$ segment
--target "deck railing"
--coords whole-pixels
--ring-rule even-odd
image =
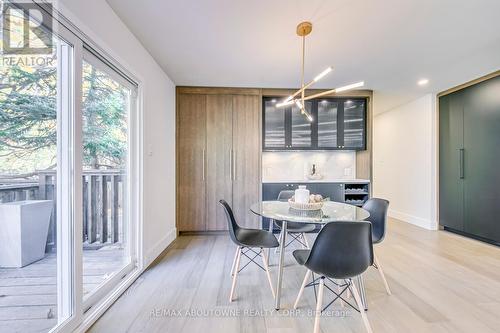
[[[83,232],[82,239],[85,247],[89,248],[105,246],[110,244],[123,242],[123,185],[124,175],[122,170],[85,170],[82,175],[83,187]],[[56,171],[44,171],[38,173],[38,182],[13,180],[7,183],[3,180],[0,186],[0,203],[27,200],[52,200],[54,207],[52,212],[47,241],[46,252],[52,251],[56,246],[56,223],[57,219],[56,212]]]

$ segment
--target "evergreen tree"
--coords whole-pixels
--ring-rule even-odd
[[[55,167],[56,160],[55,155],[57,140],[57,68],[47,66],[36,68],[15,66],[5,66],[0,69],[0,172],[17,168],[8,165],[8,161],[19,160],[34,160],[46,158],[47,151],[52,152],[49,163],[44,163],[51,168]],[[108,76],[94,67],[84,63],[82,100],[83,126],[83,141],[84,163],[86,168],[119,168],[124,166],[127,139],[126,116],[126,106],[127,91],[120,86]]]

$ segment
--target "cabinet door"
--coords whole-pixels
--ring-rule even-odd
[[[338,135],[338,125],[337,121],[338,115],[338,106],[339,102],[335,100],[325,99],[317,102],[317,113],[316,117],[317,127],[317,145],[319,149],[334,149],[339,148]]]
[[[500,241],[500,174],[498,170],[500,163],[500,76],[483,82],[466,89],[464,96],[464,139],[465,157],[464,180],[465,202],[465,232],[496,241]]]
[[[264,138],[263,143],[264,149],[285,149],[287,144],[286,145],[285,128],[285,116],[287,108],[276,108],[276,99],[266,98],[263,101],[263,106],[264,110],[263,114],[264,120]]]
[[[262,200],[267,201],[273,201],[278,199],[278,196],[281,191],[288,190],[293,190],[295,189],[292,184],[278,183],[266,183],[262,185],[263,190],[262,199]]]
[[[464,231],[464,218],[463,214],[464,196],[464,186],[461,174],[464,142],[463,129],[464,125],[463,93],[459,91],[455,93],[441,97],[439,100],[439,189],[439,219],[441,225],[460,231]]]
[[[259,227],[260,223],[260,219],[250,211],[250,206],[259,201],[259,195],[261,184],[261,166],[260,159],[261,147],[259,138],[261,119],[261,104],[259,96],[235,95],[233,98],[233,152],[232,156],[233,160],[233,204],[235,216],[242,225],[255,228]]]
[[[318,183],[317,185],[316,183],[317,193],[314,194],[320,194],[325,198],[330,198],[331,201],[340,202],[344,202],[344,186],[343,184],[335,183]]]
[[[179,231],[202,231],[206,230],[205,216],[205,181],[206,175],[205,162],[206,152],[205,148],[206,130],[206,95],[180,94],[178,97],[177,158],[177,227]]]
[[[340,144],[343,149],[362,150],[366,149],[366,101],[358,99],[348,99],[343,102],[341,122],[342,124],[342,135]]]
[[[290,112],[290,123],[286,130],[290,132],[289,136],[290,140],[288,147],[292,149],[303,148],[312,148],[312,122],[308,120],[308,119],[295,104],[290,108],[288,108],[287,112]],[[306,100],[305,105],[306,110],[312,115],[312,102]]]
[[[218,202],[223,198],[232,206],[232,168],[231,164],[232,146],[232,95],[207,95],[206,109],[207,117],[207,172],[206,179],[207,183],[206,194],[207,197],[206,208],[207,230],[226,230],[228,226],[225,214],[222,207]]]

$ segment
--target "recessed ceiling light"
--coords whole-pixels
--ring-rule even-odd
[[[420,79],[417,83],[418,85],[423,86],[429,83],[429,80],[427,79]]]
[[[351,104],[353,102],[351,100],[347,100],[346,102],[347,104]]]
[[[276,99],[272,99],[271,101],[272,103],[276,103]]]

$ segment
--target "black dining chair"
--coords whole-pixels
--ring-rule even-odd
[[[362,208],[368,211],[370,215],[366,220],[372,223],[372,236],[373,244],[379,244],[384,240],[386,232],[387,216],[388,209],[389,205],[389,201],[384,199],[376,198],[371,198],[366,201]],[[388,284],[379,259],[374,252],[374,266],[379,273],[384,284],[387,294],[391,296],[391,291]]]
[[[236,221],[232,210],[229,204],[224,200],[220,200],[219,202],[223,207],[226,215],[229,228],[229,234],[231,239],[237,246],[231,270],[232,283],[229,301],[232,303],[238,274],[251,263],[255,264],[266,272],[267,277],[273,297],[275,297],[275,293],[273,288],[268,266],[268,259],[263,249],[277,248],[279,244],[273,233],[260,229],[241,228]],[[249,261],[240,269],[240,260],[242,255],[246,257]],[[254,260],[259,256],[262,256],[262,266]]]
[[[360,275],[373,264],[373,251],[371,223],[364,221],[339,221],[326,224],[319,233],[311,250],[302,249],[296,250],[292,253],[298,263],[306,267],[307,271],[293,308],[296,309],[305,287],[319,285],[314,324],[314,333],[318,333],[320,329],[319,324],[321,313],[329,307],[335,300],[340,299],[356,310],[360,312],[366,330],[371,333],[372,331],[362,303],[360,295],[356,286],[351,279]],[[325,287],[337,297],[323,308],[323,292]],[[357,308],[341,296],[349,290],[357,303]],[[326,280],[341,288],[336,291],[326,284]],[[320,276],[308,284],[311,273],[315,273]],[[344,281],[339,284],[333,280]]]
[[[309,244],[306,237],[305,233],[313,232],[316,228],[315,224],[306,223],[298,222],[287,222],[287,236],[290,235],[291,239],[284,247],[287,247],[294,242],[298,242],[305,248],[310,248]],[[286,202],[294,196],[295,191],[291,190],[284,190],[279,193],[277,200]],[[280,234],[278,240],[281,244],[283,237],[283,231],[282,227],[283,221],[274,220],[275,226],[280,230]]]

